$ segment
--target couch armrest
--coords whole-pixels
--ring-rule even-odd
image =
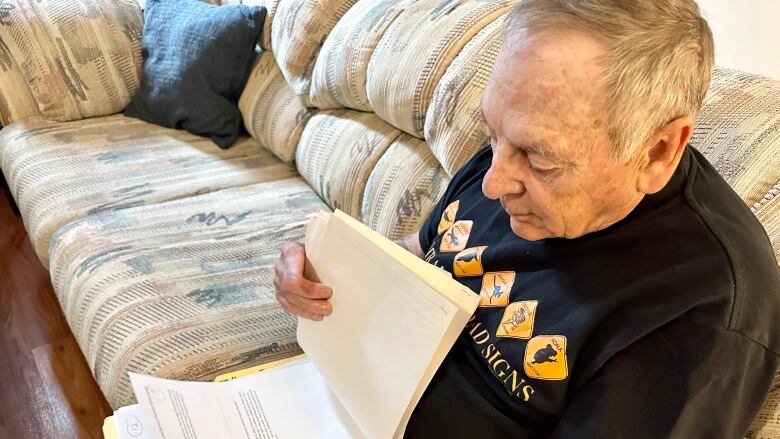
[[[94,0],[87,2],[72,0],[33,2],[21,0],[7,0],[2,3],[2,24],[0,28],[0,69],[4,83],[1,89],[3,113],[8,121],[17,120],[33,114],[31,102],[43,117],[59,121],[67,121],[112,114],[121,111],[129,102],[139,85],[141,68],[141,35],[143,19],[141,8],[136,0]],[[30,86],[20,87],[21,82]]]

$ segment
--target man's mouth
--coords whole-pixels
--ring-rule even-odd
[[[528,212],[512,212],[505,208],[505,212],[509,215],[513,217],[518,217],[518,218],[535,216],[532,213]]]

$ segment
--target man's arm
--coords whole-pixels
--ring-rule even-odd
[[[399,245],[408,251],[420,258],[424,258],[424,252],[421,246],[419,239],[419,229],[400,240],[394,241]]]
[[[743,438],[766,396],[776,372],[778,363],[777,355],[738,333],[684,322],[673,322],[613,356],[586,382],[575,390],[572,399],[552,435],[552,439],[573,438],[669,438],[674,439]]]

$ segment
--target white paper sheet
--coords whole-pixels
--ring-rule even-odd
[[[422,381],[424,389],[436,369],[429,370],[429,366],[458,310],[457,306],[443,296],[436,293],[421,278],[411,275],[386,251],[381,250],[373,243],[358,234],[335,215],[327,221],[322,221],[311,229],[317,236],[310,242],[317,245],[307,248],[307,254],[321,281],[333,288],[333,313],[320,322],[299,319],[297,337],[300,345],[320,371],[361,430],[370,438],[385,438],[398,437],[403,433],[409,412],[408,407],[416,404],[417,391]],[[442,278],[435,267],[432,276],[454,282],[450,277]],[[449,350],[450,342],[438,360]]]
[[[131,381],[145,420],[154,438],[177,439],[213,438],[237,439],[362,438],[361,434],[327,386],[316,368],[310,362],[306,361],[285,367],[272,369],[231,381],[219,383],[185,382],[168,380],[130,373]]]
[[[114,413],[114,416],[117,433],[119,439],[156,439],[151,431],[148,421],[143,414],[142,408],[137,404],[129,406],[123,407]]]

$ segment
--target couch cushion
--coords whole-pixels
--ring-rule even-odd
[[[18,63],[25,80],[30,83],[30,89],[41,113],[48,118],[64,121],[111,114],[121,111],[127,104],[138,86],[140,74],[140,51],[142,16],[138,3],[132,0],[98,0],[87,2],[72,0],[52,2],[13,1],[4,2],[5,22],[0,28],[0,40],[7,46],[7,50]]]
[[[326,207],[301,178],[292,178],[224,190],[158,204],[96,214],[68,224],[55,234],[51,254],[51,272],[53,284],[66,318],[100,386],[113,408],[117,408],[135,402],[126,372],[132,371],[185,380],[210,380],[217,374],[289,356],[300,352],[295,342],[295,319],[280,309],[275,299],[272,268],[283,242],[303,239],[307,219]]]
[[[373,229],[394,240],[400,239],[417,230],[443,194],[446,189],[450,179],[433,155],[425,142],[409,135],[402,134],[389,147],[376,164],[367,182],[362,205],[362,221]]]
[[[488,141],[484,120],[481,109],[481,99],[503,40],[503,20],[499,19],[482,29],[461,51],[448,68],[436,87],[425,121],[425,139],[429,144],[433,153],[451,177]]]
[[[308,106],[309,88],[313,66],[323,41],[343,15],[358,0],[324,0],[312,1],[290,0],[281,0],[276,10],[271,29],[273,50],[275,56],[283,74],[294,92],[304,104]]]
[[[296,149],[304,127],[313,112],[309,109],[303,106],[284,79],[271,53],[265,50],[260,55],[253,68],[252,72],[239,100],[239,106],[246,129],[259,143],[274,153],[278,158],[287,163],[292,163],[295,157]]]
[[[339,209],[356,218],[361,219],[362,198],[367,181],[377,162],[391,144],[401,133],[374,114],[348,110],[330,110],[314,114],[305,128],[297,151],[296,162],[299,172],[330,207],[334,209]]]
[[[35,116],[40,114],[36,102],[29,85],[16,61],[11,54],[7,45],[0,43],[0,122],[6,126],[16,121]]]
[[[734,70],[718,68],[714,71],[712,81],[701,110],[691,142],[696,148],[700,150],[747,204],[755,209],[760,208],[760,203],[771,188],[780,181],[780,81]]]
[[[242,137],[231,150],[221,150],[210,140],[181,131],[164,128],[120,115],[64,123],[36,119],[16,123],[0,131],[0,164],[22,213],[25,225],[39,258],[47,265],[49,238],[58,228],[78,218],[108,210],[115,210],[190,196],[201,193],[298,175],[295,169],[283,163],[249,137]]]
[[[402,11],[412,3],[403,1],[371,0],[359,0],[343,17],[328,35],[318,56],[313,71],[309,99],[312,105],[322,109],[345,107],[365,111],[372,111],[368,99],[366,88],[368,65],[375,48],[387,28]]]
[[[402,11],[385,32],[374,51],[369,64],[367,88],[371,108],[381,117],[393,125],[419,138],[423,137],[425,117],[435,88],[446,69],[464,46],[483,28],[509,11],[518,0],[476,1],[463,2],[459,1],[419,0]]]

